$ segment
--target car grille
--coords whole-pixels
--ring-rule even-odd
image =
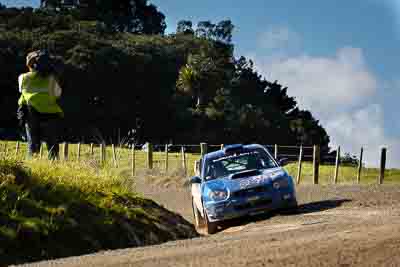
[[[232,197],[247,197],[252,196],[256,194],[268,192],[271,189],[267,186],[257,186],[259,187],[250,188],[237,191],[232,193]]]
[[[239,211],[242,210],[251,209],[260,208],[268,205],[272,203],[272,200],[270,199],[261,199],[259,200],[238,205],[235,205],[235,209]]]

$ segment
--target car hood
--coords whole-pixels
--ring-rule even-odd
[[[288,177],[288,175],[284,169],[280,167],[275,168],[263,170],[245,171],[247,172],[238,173],[226,177],[220,178],[206,182],[205,185],[210,185],[213,183],[223,183],[226,188],[227,188],[232,192],[245,189],[259,186],[272,184],[275,180],[284,177]]]

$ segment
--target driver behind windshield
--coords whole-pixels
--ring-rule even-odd
[[[228,170],[225,168],[222,162],[223,161],[217,161],[209,165],[208,171],[207,174],[207,179],[214,179],[220,177],[225,176],[229,174]]]

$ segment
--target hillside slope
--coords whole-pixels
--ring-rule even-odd
[[[127,179],[109,176],[92,164],[74,165],[66,163],[31,162],[28,167],[9,159],[0,159],[0,265],[7,264],[15,264],[92,253],[97,251],[157,244],[171,240],[196,237],[197,234],[192,225],[186,221],[180,216],[165,209],[154,202],[131,193],[133,183]]]

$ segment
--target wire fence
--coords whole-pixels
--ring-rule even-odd
[[[186,177],[195,175],[195,164],[200,158],[202,154],[222,149],[224,144],[210,145],[204,143],[187,145],[183,144],[176,145],[154,144],[135,145],[131,146],[119,145],[89,144],[69,144],[65,143],[60,145],[60,160],[65,161],[88,162],[94,162],[100,166],[106,166],[129,171],[130,175],[135,176],[150,173],[167,176],[173,176]],[[263,145],[277,160],[285,158],[288,163],[285,168],[297,183],[308,184],[378,183],[395,183],[400,182],[400,170],[386,168],[386,149],[380,150],[380,168],[367,168],[364,163],[363,156],[367,152],[363,147],[359,156],[347,158],[340,154],[340,147],[333,153],[321,153],[318,146],[297,146]],[[27,150],[27,144],[23,142],[0,141],[0,157],[12,157],[21,161],[26,160]],[[39,154],[34,156],[33,160],[47,159],[48,155],[47,149],[42,145]]]

